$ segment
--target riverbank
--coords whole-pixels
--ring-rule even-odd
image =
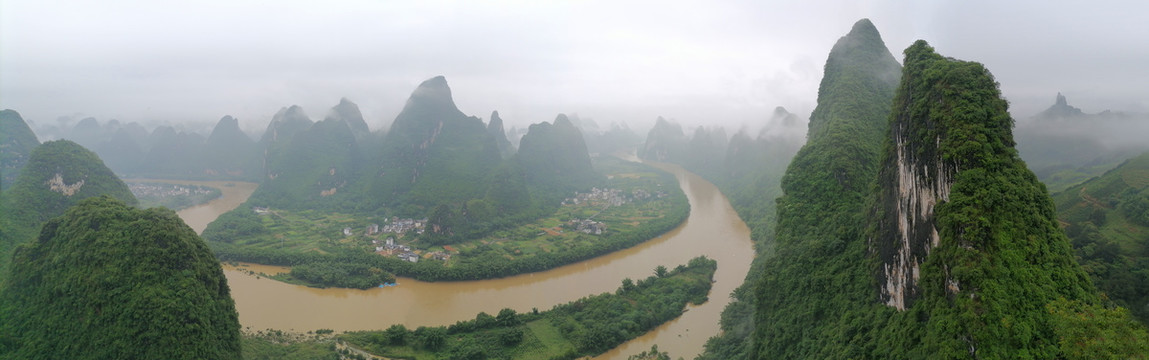
[[[287,284],[248,274],[247,270],[269,274],[286,271],[287,268],[247,264],[239,269],[223,266],[243,326],[253,330],[280,329],[305,333],[319,329],[333,329],[337,332],[385,329],[397,323],[411,328],[447,325],[469,318],[480,312],[494,314],[503,308],[512,308],[520,313],[549,308],[592,294],[613,291],[623,278],[646,278],[657,265],[683,263],[698,255],[706,255],[719,263],[709,301],[637,338],[596,358],[625,360],[628,356],[647,350],[655,343],[674,358],[692,358],[701,352],[707,339],[718,333],[719,312],[731,301],[727,295],[745,278],[754,253],[747,228],[715,186],[695,175],[672,165],[657,165],[675,175],[692,208],[691,214],[681,226],[661,236],[624,250],[546,271],[492,280],[428,283],[401,277],[396,280],[400,286],[362,290],[342,289],[318,289]]]
[[[503,224],[477,238],[445,244],[430,242],[424,233],[427,220],[306,210],[295,211],[275,208],[239,209],[224,215],[203,234],[220,260],[287,266],[325,264],[319,277],[292,273],[294,278],[308,280],[310,286],[367,288],[372,286],[360,280],[369,268],[423,281],[462,281],[492,279],[542,271],[586,260],[640,244],[678,227],[689,215],[691,206],[675,176],[647,165],[610,158],[597,163],[608,178],[606,185],[571,195],[549,215],[519,224]],[[340,267],[367,267],[358,273],[329,270]],[[344,281],[325,281],[321,279],[339,279]]]

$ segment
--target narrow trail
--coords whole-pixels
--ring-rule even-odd
[[[1112,209],[1097,199],[1093,197],[1086,192],[1086,187],[1083,185],[1078,195],[1083,199],[1097,207],[1105,208],[1108,209]]]

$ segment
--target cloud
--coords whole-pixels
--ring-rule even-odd
[[[1136,45],[1149,37],[1135,4],[1123,4],[1119,12],[1104,2],[1081,8],[1036,2],[900,2],[894,1],[736,2],[536,2],[350,1],[336,5],[310,1],[206,1],[181,6],[145,1],[108,2],[0,2],[0,107],[15,109],[36,122],[78,112],[104,119],[149,122],[214,121],[226,114],[236,116],[246,130],[261,130],[280,107],[299,104],[313,114],[322,114],[344,96],[359,104],[371,128],[380,129],[394,118],[413,89],[427,77],[446,75],[461,111],[482,117],[497,109],[511,125],[551,120],[559,112],[575,112],[601,121],[652,122],[656,116],[674,117],[686,124],[739,124],[767,119],[775,106],[783,106],[805,118],[812,109],[823,62],[831,46],[860,17],[872,18],[895,57],[916,38],[925,38],[945,55],[985,63],[995,75],[1020,118],[1041,110],[1057,91],[1075,94],[1081,108],[1135,110],[1146,108],[1149,49]]]

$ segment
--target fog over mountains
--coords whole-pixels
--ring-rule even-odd
[[[817,4],[699,3],[673,7],[605,2],[553,2],[507,6],[432,2],[404,3],[359,1],[337,7],[306,3],[275,6],[254,2],[202,2],[179,8],[131,2],[114,4],[18,2],[0,3],[0,93],[0,107],[18,110],[36,129],[55,124],[59,116],[73,117],[73,124],[87,117],[153,126],[165,124],[205,134],[224,115],[234,116],[249,135],[256,138],[279,107],[296,103],[316,117],[345,97],[360,105],[365,123],[373,130],[385,129],[402,109],[408,91],[430,76],[444,74],[458,91],[476,95],[458,102],[463,113],[485,115],[498,109],[508,129],[551,119],[559,112],[595,118],[604,130],[613,122],[626,122],[643,134],[659,115],[679,120],[688,128],[720,122],[729,130],[765,120],[776,106],[783,106],[804,120],[814,107],[824,52],[858,18],[866,17],[881,25],[891,44],[908,44],[921,37],[953,57],[977,59],[993,69],[1016,118],[1023,119],[1046,109],[1053,94],[1060,92],[1086,111],[1149,112],[1146,101],[1149,53],[1134,45],[1149,37],[1149,27],[1143,26],[1143,4],[1105,1],[1082,7],[1038,2],[933,2],[909,4],[885,0],[858,2],[840,0]],[[59,138],[37,131],[43,140]]]

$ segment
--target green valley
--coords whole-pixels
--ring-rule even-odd
[[[635,245],[677,227],[689,213],[689,206],[674,176],[646,165],[623,161],[610,156],[596,159],[598,171],[608,175],[604,187],[573,193],[549,215],[521,224],[510,224],[492,229],[482,236],[444,244],[429,242],[423,237],[435,225],[427,219],[371,216],[311,210],[294,211],[274,208],[239,209],[225,215],[204,233],[205,239],[214,244],[221,259],[287,266],[327,262],[345,263],[365,261],[378,269],[422,280],[468,280],[508,276],[525,272],[540,271]],[[319,282],[309,285],[330,286],[334,284]],[[364,283],[362,287],[378,285]]]

